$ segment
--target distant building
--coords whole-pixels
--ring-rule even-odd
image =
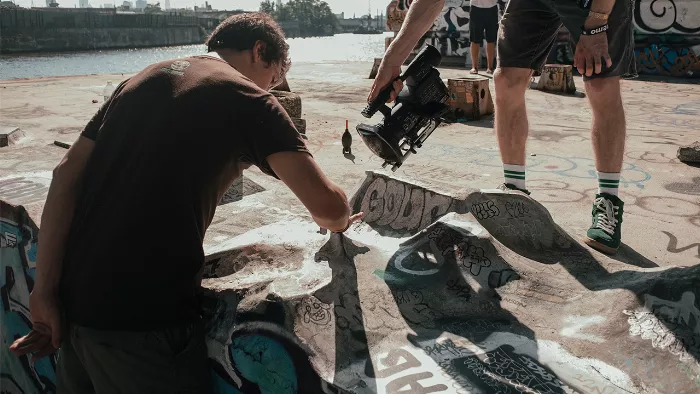
[[[165,0],[164,3],[165,10],[169,10],[171,8],[170,5],[170,0]]]
[[[141,10],[145,9],[147,5],[147,1],[145,0],[136,0],[134,7],[134,9]]]
[[[110,3],[105,3],[103,6],[103,8],[114,8],[114,5]]]

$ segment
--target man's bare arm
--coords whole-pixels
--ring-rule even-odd
[[[270,155],[267,159],[268,163],[277,176],[286,184],[308,210],[317,224],[323,228],[333,231],[342,231],[346,229],[349,223],[350,209],[346,196],[342,189],[327,178],[310,155],[302,152],[281,152]]]
[[[444,6],[445,0],[415,0],[410,6],[399,32],[387,49],[384,58],[392,65],[401,65],[405,61],[420,39],[432,26]]]
[[[81,136],[71,147],[53,172],[53,178],[51,182],[41,219],[40,237],[38,242],[35,292],[46,293],[57,293],[58,287],[61,275],[66,241],[73,217],[78,193],[81,187],[84,170],[94,147],[94,141]]]
[[[389,101],[393,101],[402,88],[403,84],[400,80],[395,80],[401,72],[401,66],[408,57],[413,49],[416,47],[421,37],[429,30],[440,13],[444,5],[444,0],[416,0],[411,5],[399,32],[388,48],[383,58],[368,96],[368,101],[373,100],[385,86],[393,83],[393,90],[390,95]]]

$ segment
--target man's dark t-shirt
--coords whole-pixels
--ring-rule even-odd
[[[151,66],[119,85],[112,97],[87,125],[82,135],[97,142],[86,168],[69,237],[61,282],[62,300],[69,322],[80,325],[113,330],[143,330],[187,322],[199,316],[196,293],[199,283],[198,275],[204,262],[203,239],[219,201],[230,185],[248,165],[256,165],[265,173],[275,176],[265,159],[275,152],[294,151],[308,152],[303,140],[286,112],[276,99],[222,60],[203,56],[163,62]]]

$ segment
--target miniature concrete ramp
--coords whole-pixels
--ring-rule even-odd
[[[351,199],[354,211],[364,210],[367,218],[344,234],[320,235],[318,227],[307,221],[287,219],[234,237],[209,250],[203,285],[212,376],[216,393],[606,393],[697,393],[700,388],[700,289],[700,265],[687,268],[639,268],[656,266],[644,257],[626,254],[618,261],[591,251],[558,227],[540,204],[522,194],[497,191],[477,191],[457,197],[372,171]],[[249,204],[238,213],[242,219],[260,212],[257,204]]]
[[[525,195],[497,190],[474,192],[459,198],[378,173],[370,173],[352,199],[353,211],[365,211],[365,220],[342,235],[322,236],[313,224],[287,221],[258,229],[224,243],[210,260],[205,283],[211,305],[210,350],[222,380],[221,393],[232,387],[255,387],[249,392],[315,392],[298,389],[309,367],[319,374],[325,392],[384,393],[697,393],[700,382],[700,313],[696,299],[700,282],[700,267],[657,269],[637,268],[656,265],[640,256],[626,256],[618,261],[589,250],[556,225],[544,207]],[[296,371],[273,360],[292,359],[263,347],[267,356],[253,357],[256,352],[239,350],[231,337],[239,323],[265,320],[294,333],[309,353],[312,367],[300,360]],[[248,360],[233,360],[235,354],[251,354]]]

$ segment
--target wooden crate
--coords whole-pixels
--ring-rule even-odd
[[[477,120],[486,115],[493,114],[494,110],[493,98],[490,93],[489,83],[490,79],[485,77],[477,76],[470,77],[449,79],[447,85],[449,90],[450,98],[449,102],[450,106],[450,117],[454,121]]]
[[[571,65],[552,64],[546,64],[543,69],[536,88],[537,90],[557,92],[572,94],[576,92],[576,88],[573,80],[572,67]]]

